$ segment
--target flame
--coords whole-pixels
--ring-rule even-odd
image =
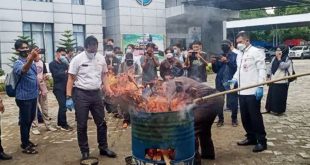
[[[113,74],[108,74],[107,78],[109,78],[107,82],[114,94],[114,98],[118,99],[117,98],[121,96],[126,96],[128,104],[132,105],[133,104],[136,110],[152,113],[166,112],[171,111],[179,111],[183,109],[187,104],[190,100],[188,95],[183,92],[180,94],[175,94],[171,96],[169,95],[162,84],[158,81],[152,89],[148,87],[144,88],[136,83],[134,79],[134,75],[127,73],[128,74],[123,73],[116,76]]]
[[[161,161],[163,160],[167,163],[165,164],[169,164],[171,160],[174,160],[175,154],[175,150],[173,149],[147,149],[146,152],[145,158],[156,161]]]

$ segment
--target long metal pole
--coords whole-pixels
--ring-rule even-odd
[[[258,84],[252,85],[245,87],[234,89],[226,91],[213,94],[203,97],[195,99],[193,102],[196,103],[198,103],[202,101],[208,100],[208,99],[223,95],[231,93],[237,92],[248,89],[264,85],[269,84],[280,81],[285,80],[292,78],[295,78],[304,76],[308,76],[310,75],[310,71],[309,73],[305,73],[294,75],[289,76],[285,76],[285,77],[273,80],[262,82],[264,83],[260,83]]]

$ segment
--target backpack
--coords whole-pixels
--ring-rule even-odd
[[[15,97],[16,95],[16,88],[19,83],[21,79],[21,77],[19,78],[17,82],[16,81],[16,77],[13,70],[8,74],[6,75],[5,82],[5,88],[6,92],[9,97]]]
[[[293,75],[295,75],[296,74],[294,69],[293,62],[290,58],[289,60],[291,60],[291,66],[287,69],[286,70],[286,71],[288,75],[288,76]],[[289,83],[294,81],[298,79],[296,78],[289,78],[288,81]],[[292,72],[289,71],[290,69],[291,71]]]

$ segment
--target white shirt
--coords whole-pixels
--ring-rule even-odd
[[[265,55],[264,51],[261,50],[251,45],[249,45],[244,51],[244,52],[239,51],[235,49],[235,50],[232,51],[237,54],[237,70],[233,78],[234,79],[238,81],[239,88],[257,84],[260,83],[265,82],[266,76],[266,72]],[[258,88],[250,88],[252,89],[243,90],[238,93],[241,95],[254,95],[257,89]]]
[[[101,89],[102,81],[103,74],[107,73],[108,71],[106,62],[104,56],[98,53],[96,53],[95,57],[91,59],[86,55],[85,51],[76,56],[70,63],[69,69],[68,73],[76,76],[75,82],[74,83],[74,87],[75,87],[86,90],[96,90]]]

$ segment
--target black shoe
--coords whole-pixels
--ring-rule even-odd
[[[224,121],[220,120],[217,122],[217,127],[221,127],[224,126]]]
[[[256,145],[255,146],[252,151],[255,152],[261,152],[267,149],[267,145],[265,144],[260,144],[260,143]]]
[[[107,148],[108,149],[100,149],[100,155],[105,155],[109,157],[114,158],[117,156],[115,152],[112,151]]]
[[[237,145],[242,146],[255,145],[258,143],[256,141],[252,141],[248,139],[245,139],[245,140],[238,142],[237,141]]]
[[[67,125],[63,126],[58,126],[56,127],[63,131],[69,132],[73,130],[73,127],[69,126],[70,125]]]
[[[201,165],[202,161],[201,163],[201,156],[199,152],[197,151],[196,150],[194,161],[194,165]]]
[[[81,160],[84,160],[89,158],[89,152],[82,152],[82,156]]]
[[[12,156],[5,154],[7,153],[1,152],[0,153],[0,160],[8,160],[12,159]]]
[[[232,122],[232,126],[235,127],[239,126],[238,125],[238,121],[237,120],[233,120]]]
[[[215,160],[215,155],[203,155],[202,153],[201,157],[202,159]]]

